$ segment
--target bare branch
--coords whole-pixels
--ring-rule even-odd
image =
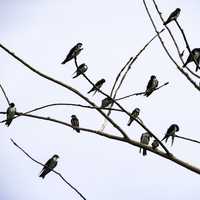
[[[186,140],[193,142],[198,143],[200,144],[200,141],[188,138],[182,136],[176,135],[175,136],[175,137]]]
[[[160,39],[161,44],[163,47],[163,48],[172,62],[174,63],[177,68],[188,80],[196,89],[200,91],[200,88],[197,83],[193,80],[191,78],[177,63],[169,52],[164,43],[160,35],[158,35],[159,41]],[[145,0],[143,0],[143,3],[148,15],[151,22],[153,26],[156,33],[158,33],[158,31],[152,17],[151,16],[151,15],[148,8]]]
[[[0,83],[0,87],[3,93],[6,100],[9,106],[10,102],[3,87]]]
[[[81,193],[71,184],[62,176],[62,174],[52,169],[38,161],[31,156],[21,147],[12,139],[10,139],[14,145],[18,148],[28,157],[33,161],[38,164],[44,167],[46,167],[56,174],[69,186],[83,199],[86,200],[86,199],[83,195],[82,193]]]
[[[171,154],[167,154],[159,150],[155,150],[150,147],[152,146],[148,146],[134,140],[127,138],[117,136],[102,132],[89,129],[81,128],[79,129],[87,132],[94,133],[102,137],[104,137],[115,140],[127,143],[134,146],[141,148],[145,148],[145,149],[162,157],[172,161],[185,168],[198,174],[200,174],[200,169],[196,167],[191,165],[188,163],[181,160],[177,158]],[[30,117],[41,119],[42,119],[55,122],[63,125],[70,126],[72,126],[71,125],[61,121],[50,118],[46,118],[44,117],[27,114],[24,114],[20,113],[20,114],[25,116]]]
[[[87,97],[82,94],[77,90],[70,86],[47,75],[37,70],[17,56],[12,52],[10,51],[5,47],[1,44],[0,43],[0,47],[17,60],[32,71],[39,75],[40,76],[50,81],[55,83],[76,94],[87,102],[94,107],[95,107],[95,109],[109,121],[124,137],[128,138],[128,137],[125,132],[126,131],[123,131],[121,127],[110,118],[99,108],[98,108],[94,102],[90,101]],[[85,77],[85,74],[82,75]],[[93,84],[92,82],[91,84]]]
[[[137,92],[139,93],[134,93],[130,95],[129,95],[116,99],[116,101],[122,100],[133,96],[136,96],[141,95],[146,93],[144,92]],[[153,91],[155,91],[169,84],[169,82],[167,82],[158,87]]]

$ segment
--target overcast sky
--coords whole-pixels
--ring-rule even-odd
[[[51,172],[43,181],[38,175],[42,167],[29,159],[10,142],[11,137],[36,159],[44,163],[55,153],[60,156],[59,163],[56,169],[89,200],[133,200],[156,199],[161,198],[165,200],[180,199],[184,200],[200,198],[199,188],[200,184],[199,175],[189,171],[169,161],[150,153],[145,157],[139,154],[139,148],[81,131],[80,135],[70,128],[50,122],[24,117],[20,117],[13,121],[8,129],[3,123],[0,127],[0,156],[1,162],[0,179],[0,200],[44,200],[67,199],[76,200],[80,198],[74,191],[63,183],[59,177]],[[74,62],[70,62],[64,65],[60,64],[70,49],[78,42],[82,42],[84,49],[78,58],[79,63],[85,62],[89,68],[86,74],[95,82],[104,77],[107,81],[101,90],[109,93],[118,72],[131,56],[135,56],[138,52],[155,33],[141,1],[126,0],[122,1],[63,0],[57,1],[44,0],[26,1],[1,0],[0,25],[1,23],[0,42],[20,57],[37,69],[76,88],[99,106],[103,97],[100,93],[93,96],[86,93],[92,86],[82,77],[72,80],[72,74],[75,70]],[[157,91],[148,98],[139,95],[119,102],[130,112],[137,106],[141,109],[140,117],[148,128],[152,131],[161,139],[169,126],[173,123],[177,123],[180,128],[179,135],[200,140],[199,127],[199,93],[176,68],[166,55],[157,38],[134,63],[118,95],[120,97],[136,92],[144,91],[150,75],[156,75],[160,84],[169,81],[169,85]],[[2,50],[0,50],[0,64],[1,68],[0,79],[11,101],[15,102],[18,111],[23,112],[39,106],[51,103],[79,103],[87,105],[84,101],[69,91],[40,77],[29,70]],[[196,0],[189,1],[185,0],[160,0],[158,4],[165,20],[174,9],[180,6],[181,10],[179,21],[188,37],[191,48],[200,47],[199,10],[200,2]],[[104,121],[102,116],[95,111],[73,107],[59,106],[42,110],[34,113],[40,115],[47,116],[70,122],[70,116],[75,113],[80,121],[80,126],[98,130]],[[173,147],[167,144],[170,151],[179,158],[200,167],[200,160],[198,154],[200,145],[176,139]],[[123,114],[114,112],[111,116],[126,132],[130,137],[138,141],[143,130],[136,122],[127,128],[128,117]],[[177,38],[181,50],[185,50],[185,45],[179,32],[173,21],[169,26]],[[178,58],[173,45],[170,41],[167,33],[162,33],[164,40],[173,55]],[[154,17],[157,21],[158,29],[162,29],[163,27],[150,1],[147,1]],[[8,105],[1,93],[0,111],[5,111]],[[119,134],[109,123],[104,131]],[[195,66],[191,63],[189,67],[194,71]],[[187,59],[188,54],[186,50],[183,59]]]

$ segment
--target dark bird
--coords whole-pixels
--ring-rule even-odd
[[[105,108],[110,105],[113,101],[112,98],[108,97],[106,97],[106,98],[102,100],[101,104],[101,108]]]
[[[144,94],[146,97],[150,96],[151,93],[157,88],[158,84],[158,80],[157,80],[155,75],[152,75],[150,78],[150,79],[147,85],[146,90]]]
[[[51,156],[53,157],[49,159],[45,164],[45,165],[41,171],[39,177],[43,178],[44,179],[47,174],[56,167],[58,158],[59,158],[59,156],[55,154],[56,155]]]
[[[7,109],[7,118],[5,123],[8,127],[10,125],[14,117],[16,112],[16,108],[14,103],[10,103],[8,108]]]
[[[186,67],[187,64],[191,62],[195,62],[197,66],[196,67],[196,71],[198,71],[198,66],[200,62],[200,48],[194,48],[189,55],[184,65],[182,66],[185,67]]]
[[[76,130],[79,134],[80,132],[79,125],[79,121],[77,117],[75,116],[77,115],[72,115],[71,118],[71,124],[74,130]]]
[[[165,140],[165,142],[167,142],[169,137],[172,137],[171,147],[173,145],[175,136],[175,133],[179,131],[179,126],[176,124],[172,124],[168,129],[165,135],[161,141]]]
[[[152,149],[154,149],[154,150],[158,148],[159,144],[159,141],[155,139],[152,143],[151,146],[152,144]]]
[[[136,108],[132,111],[131,116],[132,117],[130,117],[127,125],[130,126],[133,121],[139,116],[140,110],[139,108]]]
[[[82,50],[84,49],[80,47],[82,47],[82,43],[78,43],[70,50],[65,59],[61,64],[64,64],[69,61],[77,57],[81,51]]]
[[[82,64],[78,66],[77,70],[76,70],[73,74],[77,73],[76,74],[73,78],[75,78],[82,74],[86,72],[88,68],[86,64],[84,63],[82,63]]]
[[[147,132],[145,133],[144,133],[141,135],[140,142],[142,144],[148,145],[149,144],[151,135]],[[140,152],[139,150],[140,154],[142,149],[143,149],[143,156],[146,156],[147,154],[147,150],[143,148],[140,148]]]
[[[163,23],[163,25],[166,25],[172,21],[177,19],[180,14],[181,9],[180,8],[176,8],[176,10],[172,12],[166,21],[166,22]]]
[[[94,91],[94,93],[93,95],[100,89],[105,81],[105,79],[100,79],[102,80],[97,81],[94,86],[93,86],[91,90],[88,91],[88,93],[92,93],[90,92]]]

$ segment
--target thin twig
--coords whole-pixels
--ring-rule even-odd
[[[9,106],[10,102],[3,87],[0,83],[0,87],[3,93],[6,100]]]
[[[185,42],[186,46],[186,48],[188,49],[190,56],[191,54],[191,50],[188,42],[184,32],[177,20],[175,20],[176,23],[178,27],[181,32]],[[200,70],[200,68],[197,62],[196,63],[196,59],[194,59],[194,62],[196,66],[196,72],[199,68]]]
[[[33,161],[38,164],[42,166],[47,168],[56,174],[69,186],[83,199],[86,200],[86,199],[81,192],[80,192],[72,185],[62,176],[62,174],[52,169],[38,161],[31,156],[21,147],[11,138],[12,139],[10,139],[13,144],[18,148],[28,157]]]
[[[167,29],[171,37],[176,48],[180,59],[182,63],[183,65],[184,63],[182,56],[182,53],[181,53],[177,43],[171,31],[168,26],[165,26]],[[187,48],[188,46],[188,51],[191,52],[190,49],[190,48],[185,35],[177,20],[175,20],[176,23],[181,31],[182,34],[185,41]],[[158,12],[159,15],[161,20],[164,23],[165,22],[162,16],[162,12],[160,11],[156,2],[154,1],[156,0],[152,0],[157,12]],[[186,68],[191,74],[195,76],[195,77],[200,79],[200,76],[199,76],[193,72],[187,67]]]
[[[163,48],[172,62],[174,63],[177,68],[188,80],[199,92],[200,90],[200,88],[194,80],[192,80],[190,76],[178,65],[172,56],[169,52],[164,43],[160,35],[158,35],[158,37],[162,46],[163,46]],[[157,27],[156,26],[150,13],[145,0],[143,0],[143,3],[147,13],[152,24],[156,33],[158,33]]]
[[[129,95],[116,99],[116,101],[122,100],[133,96],[136,96],[141,95],[146,93],[144,92],[137,92],[139,93],[134,93],[130,95]],[[158,87],[153,91],[155,91],[169,84],[169,82],[167,82]]]
[[[60,81],[45,74],[41,72],[34,68],[23,60],[17,56],[12,52],[4,46],[1,44],[0,43],[0,47],[10,55],[13,57],[29,69],[40,76],[46,79],[63,87],[68,90],[69,90],[77,95],[83,99],[87,102],[92,106],[95,107],[96,110],[111,123],[113,127],[117,129],[124,137],[128,138],[128,137],[125,132],[119,125],[110,118],[99,108],[97,106],[94,102],[91,101],[85,96],[80,92],[74,88]],[[82,75],[85,76],[85,74]]]
[[[175,137],[186,140],[200,144],[200,141],[189,138],[177,135],[175,135]]]
[[[94,87],[102,94],[107,97],[112,99],[113,102],[126,114],[130,117],[131,117],[131,114],[122,106],[114,99],[112,98],[107,94],[95,86],[93,82],[86,76],[88,75],[83,74],[83,75],[88,82]],[[136,119],[134,120],[144,129],[155,139],[158,141],[161,146],[166,152],[169,156],[171,154],[167,148],[165,146],[155,135],[155,134],[148,129],[140,120]],[[121,132],[125,138],[129,138],[126,133],[123,133]],[[77,59],[75,57],[75,64],[77,68],[78,66]],[[110,119],[106,114],[106,119]]]

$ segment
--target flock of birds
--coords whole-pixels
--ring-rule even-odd
[[[55,154],[45,163],[45,165],[40,173],[39,177],[43,178],[52,170],[56,167],[59,156]],[[82,43],[77,43],[69,52],[64,60],[61,64],[64,64],[71,60],[76,58],[80,53],[83,49],[82,47]],[[153,91],[158,87],[158,80],[157,80],[155,75],[152,75],[147,85],[146,90],[143,94],[147,97],[150,96]],[[200,59],[200,48],[196,48],[192,50],[183,66],[184,68],[189,62],[194,62],[199,65]],[[173,144],[176,132],[180,131],[179,130],[179,126],[176,124],[172,124],[167,130],[166,134],[165,135],[161,141],[165,140],[165,142],[167,142],[170,136],[172,139],[171,145],[174,145]],[[4,123],[8,126],[10,125],[16,113],[16,108],[14,103],[10,103],[8,108],[7,111],[7,116],[6,123]],[[72,78],[76,78],[86,72],[88,68],[86,64],[82,62],[82,64],[78,66],[76,71],[74,72],[75,76]],[[172,12],[168,18],[164,23],[164,25],[166,25],[171,22],[177,19],[180,13],[181,9],[177,8],[176,10]],[[96,82],[93,86],[88,92],[89,93],[94,92],[94,95],[100,89],[105,82],[105,79],[100,79],[100,80]],[[72,115],[71,118],[71,124],[73,129],[79,133],[80,132],[79,125],[79,121],[76,115]],[[130,126],[134,120],[138,118],[140,112],[140,108],[135,108],[132,112],[129,120],[127,125]],[[150,133],[146,132],[141,135],[140,141],[142,144],[149,145],[150,139],[152,137]],[[106,98],[102,100],[101,108],[105,108],[113,102],[112,98],[108,97],[106,97]],[[159,147],[159,141],[155,140],[154,140],[151,145],[154,150]],[[146,149],[142,148],[140,148],[140,153],[142,149],[144,151],[143,152],[144,157],[147,153]],[[196,67],[196,72],[198,69],[198,67]]]

